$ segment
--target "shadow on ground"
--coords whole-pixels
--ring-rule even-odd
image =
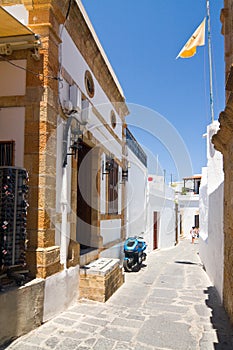
[[[231,325],[227,314],[224,308],[221,303],[218,293],[215,287],[212,286],[207,288],[203,293],[208,294],[208,298],[206,301],[207,306],[212,309],[212,315],[210,319],[214,329],[215,328],[218,339],[218,344],[214,343],[214,350],[233,350],[233,329]]]
[[[127,273],[134,273],[139,272],[142,268],[142,270],[147,267],[147,265],[143,263],[139,266],[138,265],[133,268],[132,271],[124,271]]]
[[[175,261],[175,263],[180,264],[195,265],[201,266],[203,265],[199,263],[195,263],[190,261]]]

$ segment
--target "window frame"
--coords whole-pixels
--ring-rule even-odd
[[[119,171],[119,167],[118,163],[113,160],[113,168],[108,175],[107,184],[107,214],[112,215],[118,215],[119,206],[118,199],[118,191]],[[107,159],[105,160],[111,160],[109,159],[111,158]]]

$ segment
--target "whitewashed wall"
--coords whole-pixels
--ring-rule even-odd
[[[166,185],[163,181],[163,177],[154,175],[149,175],[154,179],[148,183],[149,198],[148,209],[147,227],[146,234],[146,239],[148,243],[148,251],[153,251],[154,223],[154,212],[158,212],[158,228],[157,226],[158,234],[157,233],[158,241],[158,248],[166,248],[174,246],[176,241],[175,199],[175,194],[174,190]]]
[[[216,121],[207,127],[207,167],[203,171],[203,178],[201,182],[200,193],[200,236],[199,243],[200,257],[205,267],[206,271],[217,290],[221,299],[222,299],[223,282],[224,246],[223,221],[224,187],[224,178],[222,157],[221,153],[215,150],[211,142],[211,138],[217,131],[219,127],[219,123]]]
[[[4,61],[0,61],[0,96],[17,96],[17,95],[21,96],[25,95],[26,89],[26,70],[25,72],[26,64],[26,60],[11,60],[11,64]],[[20,67],[22,67],[22,69],[21,69],[13,65],[15,64]]]
[[[24,167],[24,136],[25,114],[25,107],[16,107],[14,108],[0,108],[0,141],[6,141],[15,140],[15,166]]]
[[[76,267],[71,267],[53,275],[46,278],[44,288],[44,297],[43,318],[43,322],[45,322],[52,318],[56,315],[64,311],[69,307],[77,302],[79,295],[78,288],[79,290],[79,266],[74,266]]]
[[[112,220],[102,220],[100,224],[101,234],[101,235],[103,238],[103,245],[107,245],[106,244],[119,239],[121,238],[121,219],[116,219]]]
[[[11,108],[0,108],[0,140],[4,141],[15,140],[15,166],[24,167],[24,137],[25,115],[25,107],[13,107]],[[26,73],[24,69],[26,68],[26,60],[13,60],[12,63],[18,65],[23,68],[20,69],[6,62],[2,61],[0,63],[0,96],[21,96],[25,95],[26,87]]]
[[[86,96],[88,97],[90,102],[90,107],[88,112],[89,116],[87,125],[84,127],[84,131],[89,130],[100,144],[111,153],[114,154],[114,157],[121,161],[122,157],[122,146],[120,143],[122,140],[122,121],[97,80],[81,54],[78,50],[65,28],[63,28],[62,35],[61,55],[62,59],[62,64],[65,70],[69,73],[78,89]],[[100,223],[99,232],[103,239],[103,244],[107,244],[121,238],[121,219],[115,220],[101,220]],[[102,162],[105,162],[106,157],[105,153],[102,153],[100,161],[97,167],[96,171],[101,170],[100,179],[100,191],[99,195],[100,210],[101,214],[106,214],[106,176],[102,176]],[[85,73],[87,69],[92,73],[95,89],[95,93],[93,98],[89,98],[85,87]],[[69,99],[69,84],[64,80],[59,88],[60,100],[62,104]],[[118,214],[121,214],[122,185],[120,184],[121,180],[121,169],[119,166],[118,201]],[[106,127],[106,123],[111,128],[111,111],[115,111],[116,121],[116,127],[112,130],[116,136],[116,138],[110,133]],[[100,121],[94,112],[93,107],[94,106],[104,120],[104,123]],[[57,187],[61,182],[61,175],[57,168]],[[59,157],[59,151],[57,156]]]
[[[148,202],[147,179],[147,169],[128,147],[128,159],[130,166],[128,170],[128,181],[122,186],[126,186],[126,206],[127,214],[126,237],[143,234],[146,239],[147,219]],[[116,239],[120,237],[121,220],[112,220],[114,225],[108,223],[108,221],[101,221],[101,235],[103,236],[104,242],[108,242],[110,236]],[[120,258],[122,262],[124,257],[123,248],[124,241],[100,253],[102,257]]]
[[[63,42],[61,47],[62,61],[63,66],[70,75],[77,85],[82,92],[87,96],[85,85],[85,79],[84,81],[85,71],[87,70],[91,71],[90,67],[89,67],[81,54],[77,49],[71,38],[66,30],[64,28],[62,38]],[[95,92],[94,97],[90,99],[91,102],[102,116],[107,124],[111,126],[111,121],[110,117],[111,113],[111,109],[115,111],[116,119],[116,127],[113,132],[117,135],[120,140],[122,139],[122,122],[116,111],[98,82],[93,74],[92,74],[95,87]],[[115,140],[104,126],[93,113],[91,113],[89,122],[87,126],[87,130],[91,130],[94,135],[102,144],[106,144],[107,148],[111,148],[114,154],[121,158],[121,149],[119,143],[115,141]]]
[[[128,160],[130,164],[130,167],[128,171],[128,182],[126,182],[126,187],[127,189],[126,193],[127,211],[127,237],[136,235],[140,235],[141,233],[146,231],[147,209],[147,169],[128,147]]]
[[[207,189],[208,191],[208,168],[203,166],[202,171],[202,177],[200,186],[199,191],[199,215],[200,229],[200,233],[202,240],[206,241],[208,238],[208,210],[209,204],[208,199],[209,201]]]
[[[188,193],[185,195],[178,194],[178,200],[180,213],[182,217],[182,233],[183,237],[184,237],[191,240],[190,230],[195,224],[195,215],[199,215],[199,195],[197,195],[192,193]]]
[[[4,9],[19,20],[22,24],[27,25],[28,25],[28,19],[29,15],[28,12],[23,4],[16,4],[18,5],[8,6],[4,6]]]

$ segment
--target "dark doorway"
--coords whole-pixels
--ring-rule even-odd
[[[174,244],[178,244],[179,239],[178,238],[179,234],[178,236],[178,203],[175,203],[175,226],[176,224],[175,229],[175,241],[176,243]]]
[[[153,245],[153,249],[157,249],[158,247],[158,212],[154,212],[153,215],[153,221],[154,233],[153,237],[154,235]]]
[[[91,234],[92,212],[91,202],[92,176],[91,168],[92,170],[91,153],[88,153],[92,150],[89,146],[84,143],[81,143],[81,147],[78,151],[78,176],[77,180],[78,182],[77,186],[78,190],[77,195],[77,240],[80,244],[81,254],[85,250],[90,250]]]
[[[183,235],[182,222],[182,216],[180,213],[180,235],[182,236]]]
[[[199,227],[199,215],[195,215],[195,220],[193,221],[195,221],[194,225],[196,226],[194,227]]]

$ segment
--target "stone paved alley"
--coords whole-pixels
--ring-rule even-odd
[[[179,243],[176,247],[166,250],[155,251],[149,254],[144,266],[139,272],[126,274],[125,283],[105,304],[96,302],[84,301],[78,303],[65,312],[28,334],[16,340],[5,348],[11,349],[24,350],[54,349],[58,350],[87,349],[103,350],[107,349],[126,349],[145,350],[149,349],[198,350],[233,350],[233,331],[229,324],[227,316],[220,304],[215,290],[203,268],[198,255],[198,243],[192,245],[187,239]]]

